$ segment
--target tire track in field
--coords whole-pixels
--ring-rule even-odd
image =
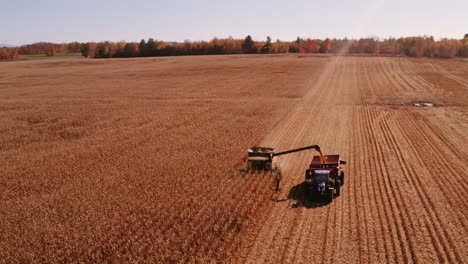
[[[366,107],[363,111],[364,119],[363,123],[368,125],[365,128],[364,132],[366,139],[363,143],[365,149],[369,150],[369,157],[374,157],[374,161],[368,161],[366,166],[371,171],[369,173],[375,177],[367,179],[371,183],[372,189],[368,191],[369,197],[365,197],[364,199],[374,200],[372,196],[376,195],[377,200],[373,207],[376,208],[377,212],[381,235],[383,238],[383,249],[377,248],[377,252],[382,251],[384,252],[386,261],[389,261],[390,255],[394,255],[392,259],[397,259],[398,255],[394,246],[391,251],[389,247],[393,245],[393,234],[395,229],[399,230],[394,226],[394,222],[386,222],[390,219],[395,219],[395,213],[390,199],[384,199],[388,196],[386,186],[381,184],[386,182],[388,175],[383,169],[381,162],[381,157],[378,148],[376,147],[377,143],[377,139],[372,132],[374,128],[373,127],[372,117],[369,115],[370,107]],[[405,248],[405,245],[400,245],[400,250]],[[400,241],[404,241],[398,233]],[[378,243],[378,238],[374,238],[377,240]]]
[[[454,155],[457,159],[459,159],[463,164],[467,164],[468,162],[468,157],[464,151],[463,153],[463,149],[461,150],[455,145],[445,136],[444,135],[445,133],[439,128],[435,126],[425,126],[429,131],[430,129],[431,135],[432,135],[437,138],[440,142],[443,142],[444,146],[448,148]],[[467,144],[468,140],[465,140],[464,143]],[[424,117],[420,117],[421,120]],[[425,120],[428,122],[426,118]]]
[[[350,215],[346,212],[349,207],[351,193],[346,191],[349,187],[349,183],[343,187],[342,193],[346,194],[347,196],[340,195],[341,199],[336,200],[337,202],[335,220],[335,241],[332,253],[329,258],[332,263],[342,259],[341,252],[342,254],[344,245],[343,241],[348,239],[350,229],[345,227],[351,223],[350,218],[345,220],[345,216]],[[346,63],[341,64],[343,69],[344,75],[343,77],[338,79],[338,83],[340,94],[348,107],[353,104],[352,102],[354,98],[351,84],[357,84],[356,71],[357,73],[357,64],[355,60],[354,62],[345,64]],[[343,153],[350,155],[351,153],[350,149],[351,143],[349,139],[350,133],[343,133],[337,137],[342,138],[346,138],[347,143],[342,143],[339,145],[345,148]],[[347,123],[344,119],[340,119],[341,123],[338,127],[346,127],[352,125],[351,117]]]
[[[446,69],[439,65],[436,65],[432,63],[430,65],[434,72],[438,72],[445,76],[446,77],[455,81],[461,84],[466,88],[468,88],[468,81],[465,79],[461,77],[455,75],[451,73]]]
[[[288,129],[279,130],[269,145],[275,146],[278,149],[286,149],[294,147],[301,146],[299,142],[306,142],[308,146],[318,141],[307,142],[309,138],[313,132],[311,140],[318,140],[325,131],[330,128],[330,124],[322,124],[324,127],[314,127],[317,123],[320,124],[320,120],[317,116],[322,113],[327,114],[322,108],[324,104],[331,103],[336,100],[331,89],[318,89],[321,87],[328,87],[333,80],[330,78],[336,70],[337,61],[331,61],[329,66],[316,82],[310,86],[310,91],[303,99],[301,104],[297,106],[291,115],[293,117],[286,121],[285,125]],[[271,262],[277,260],[292,261],[294,255],[290,252],[295,252],[294,241],[301,241],[302,234],[310,234],[310,225],[306,224],[302,226],[305,230],[297,229],[297,225],[293,224],[290,228],[282,228],[280,223],[273,225],[272,222],[266,222],[263,229],[268,231],[261,232],[259,240],[270,246],[265,250],[255,250],[255,245],[252,251],[260,251],[258,255],[251,261]],[[311,153],[305,153],[301,155],[295,154],[288,159],[286,156],[280,158],[281,166],[284,172],[285,185],[282,189],[288,191],[295,184],[302,182],[303,171],[308,159],[310,159]],[[322,222],[325,216],[333,213],[330,208],[320,208],[322,213],[316,216],[308,214],[301,209],[294,209],[294,201],[287,201],[287,204],[274,205],[280,209],[270,218],[279,219],[289,223],[295,223],[299,220],[309,220],[313,222]],[[290,195],[296,196],[301,195],[299,190],[291,191]],[[326,231],[322,229],[321,234],[315,233],[317,239],[322,236]],[[289,134],[295,136],[292,141],[287,139]],[[272,234],[268,232],[271,230],[278,230]],[[289,236],[293,241],[286,240]],[[274,258],[275,254],[281,258]],[[303,219],[305,215],[309,219]],[[304,249],[310,251],[309,247]],[[307,256],[312,256],[309,252]],[[313,257],[318,254],[312,254]],[[268,139],[264,140],[268,143]],[[277,236],[277,240],[273,239]]]
[[[327,209],[326,216],[322,216],[318,222],[303,210],[302,220],[305,224],[305,228],[302,228],[300,232],[301,234],[299,241],[290,243],[291,246],[297,244],[296,248],[285,261],[294,263],[299,262],[311,263],[309,262],[318,262],[322,259],[331,259],[335,254],[340,245],[336,245],[342,229],[344,229],[337,225],[339,224],[337,217],[339,215],[338,206]],[[324,231],[318,230],[324,233],[324,240],[322,250],[317,252],[316,251],[310,252],[311,245],[319,245],[318,238],[315,234],[317,233],[317,223],[324,223],[323,219],[329,222],[327,219],[331,219],[333,224],[324,224]],[[321,116],[325,119],[337,119],[322,110],[321,108],[318,112],[314,112],[314,115]],[[343,78],[340,77],[327,83],[325,87],[340,86]],[[337,76],[341,76],[345,66],[341,64],[337,64],[335,73]],[[332,124],[327,124],[327,126],[322,128],[323,130],[328,131],[335,126]],[[334,101],[333,97],[328,97],[326,102],[324,104],[329,104]],[[330,147],[337,147],[336,143],[332,144],[326,146]],[[306,153],[307,158],[306,162],[310,159],[311,155]],[[304,201],[304,197],[302,195],[299,201]],[[299,175],[303,174],[303,170],[301,170]],[[339,199],[335,201],[338,203]],[[336,83],[331,82],[336,81]],[[301,176],[301,181],[303,181]]]
[[[388,140],[385,145],[382,145],[381,137],[381,131],[375,126],[383,121],[392,118],[389,116],[383,117],[381,112],[377,108],[371,107],[367,107],[366,110],[367,120],[372,120],[366,129],[370,138],[370,146],[364,147],[371,150],[371,156],[377,157],[373,165],[377,165],[377,171],[383,175],[384,189],[383,192],[379,183],[374,190],[380,190],[380,197],[388,197],[380,201],[384,206],[387,200],[389,201],[389,205],[385,206],[386,217],[388,217],[389,213],[388,209],[390,209],[390,213],[395,220],[394,223],[390,222],[390,232],[395,233],[393,240],[392,244],[400,244],[400,249],[404,258],[404,262],[408,262],[411,258],[412,261],[417,261],[416,253],[414,249],[414,243],[411,237],[411,229],[408,229],[405,224],[407,220],[404,219],[410,219],[410,214],[405,203],[404,195],[400,191],[401,187],[398,185],[393,185],[392,180],[389,175],[388,166],[386,162],[386,157],[382,155],[386,145],[388,145]],[[400,208],[404,208],[406,217],[401,218]],[[407,245],[401,242],[408,240],[410,252],[406,252]],[[394,192],[395,188],[399,194],[395,199],[391,199],[396,195],[390,193]],[[371,90],[376,86],[370,85]],[[400,217],[396,219],[395,215],[400,215]],[[394,240],[396,236],[399,240]],[[367,166],[372,166],[372,164],[368,164]]]
[[[368,157],[364,166],[370,175],[367,180],[373,188],[367,189],[368,196],[364,198],[370,200],[373,214],[377,216],[379,229],[374,223],[372,226],[378,229],[373,230],[374,238],[375,250],[378,254],[377,259],[370,262],[377,261],[381,262],[385,258],[385,262],[402,261],[408,262],[410,258],[412,259],[413,252],[408,253],[406,249],[407,247],[411,248],[411,244],[408,245],[404,243],[407,234],[400,232],[401,223],[405,220],[398,220],[401,218],[398,209],[399,207],[397,202],[392,195],[388,195],[389,190],[388,186],[390,178],[385,161],[385,157],[380,146],[381,142],[380,134],[376,130],[376,124],[384,119],[390,118],[387,111],[381,111],[381,107],[376,108],[371,105],[367,105],[360,108],[357,114],[363,116],[359,122],[364,126],[364,139],[357,145],[362,145],[364,153],[364,157]],[[373,78],[369,78],[369,74],[365,74],[362,78],[364,81],[360,86],[362,101],[367,101],[364,95],[370,97],[375,96],[374,90],[379,84]],[[383,237],[383,243],[380,243],[379,237]],[[387,222],[392,218],[396,220],[393,222]],[[368,67],[363,66],[365,70]]]
[[[328,205],[308,208],[299,184],[303,181],[304,166],[315,153],[305,152],[280,157],[279,161],[284,173],[284,186],[278,197],[285,200],[274,204],[263,222],[257,226],[258,232],[252,245],[244,251],[241,260],[251,263],[399,263],[462,262],[464,256],[460,246],[464,242],[462,234],[452,237],[454,230],[466,229],[466,219],[463,210],[449,214],[438,206],[443,198],[451,208],[467,208],[452,200],[466,191],[466,180],[449,193],[450,186],[442,186],[440,199],[432,191],[433,185],[444,183],[439,179],[429,180],[430,185],[424,186],[426,176],[420,177],[416,166],[422,166],[425,171],[431,170],[430,176],[435,176],[445,170],[453,174],[458,172],[454,179],[462,180],[465,172],[458,166],[451,167],[443,161],[464,153],[449,141],[440,154],[432,144],[431,138],[443,142],[444,138],[439,129],[428,124],[418,129],[418,125],[426,122],[418,115],[414,116],[403,106],[382,104],[378,101],[381,97],[392,99],[392,93],[398,92],[395,99],[416,98],[422,90],[429,91],[429,97],[438,92],[437,88],[419,76],[418,72],[430,67],[426,64],[386,58],[362,58],[344,57],[331,59],[320,76],[305,83],[309,89],[307,93],[278,126],[262,143],[280,150],[314,144],[321,145],[326,155],[336,152],[344,155],[348,161],[346,182],[341,196]],[[451,224],[443,223],[447,216],[454,216],[455,221]],[[350,128],[347,132],[337,128]]]
[[[292,242],[287,243],[282,257],[282,262],[288,261],[289,263],[294,255],[290,253],[291,251],[291,247],[298,243],[293,242],[297,239],[298,235],[304,234],[309,234],[308,230],[311,223],[303,220],[304,216],[303,212],[299,211],[301,216],[302,222],[306,222],[301,227],[301,229],[297,229],[293,226],[289,233],[288,233],[290,238],[292,235]],[[310,128],[306,125],[318,122],[317,118],[321,113],[321,109],[315,104],[310,112],[315,114],[308,114],[306,120],[300,121],[304,124],[302,128],[302,132],[306,131]],[[306,153],[302,153],[301,156],[304,157],[300,159],[298,158],[293,160],[293,164],[296,169],[291,175],[299,175],[302,177],[298,179],[302,182],[303,169],[300,168],[305,166],[299,164],[302,162],[306,164],[307,162]],[[331,81],[334,81],[330,79],[323,83],[323,87],[328,87],[332,85]],[[301,137],[297,141],[304,141],[304,137],[306,137],[306,134],[300,133]],[[314,133],[319,133],[319,130],[325,130],[327,127],[322,127],[319,129],[314,129]],[[301,196],[301,190],[296,190],[294,196]],[[329,95],[322,99],[320,98],[321,103],[331,97]],[[334,73],[336,70],[336,64],[333,65]],[[327,210],[327,217],[330,213],[329,207]],[[301,143],[307,145],[312,143],[309,142],[305,143]],[[328,226],[327,224],[325,232],[326,233]],[[295,126],[299,126],[296,123]],[[290,157],[290,159],[294,157]],[[299,230],[295,232],[295,230]]]
[[[383,245],[383,249],[378,250],[384,252],[387,263],[391,259],[389,255],[394,255],[392,259],[398,259],[398,255],[396,247],[395,248],[394,237],[395,229],[398,230],[393,223],[386,223],[390,215],[395,215],[392,209],[393,207],[391,199],[385,199],[386,192],[383,189],[379,179],[368,179],[372,184],[373,190],[367,193],[372,194],[378,192],[380,200],[372,206],[376,209],[379,221],[380,231],[382,232],[381,236],[384,237]],[[367,124],[364,131],[367,135],[370,144],[366,144],[367,142],[363,143],[367,146],[364,148],[371,151],[370,157],[379,158],[373,162],[368,162],[367,167],[369,168],[378,165],[376,171],[371,170],[371,174],[374,174],[385,181],[388,177],[388,175],[380,162],[382,161],[381,152],[375,147],[378,141],[378,137],[374,134],[375,127],[375,123],[382,119],[387,118],[387,112],[380,112],[375,116],[369,114],[371,110],[376,110],[371,106],[364,108],[365,117],[363,123],[363,124]],[[377,85],[374,80],[370,78],[369,74],[367,74],[362,78],[367,81],[361,86],[363,90],[370,90],[372,95]],[[379,240],[377,236],[376,240],[378,245]],[[369,68],[365,67],[363,68],[367,70]],[[400,249],[404,248],[402,245]],[[371,198],[370,198],[372,200],[376,200]]]
[[[369,230],[376,227],[372,223],[375,219],[380,220],[379,213],[376,209],[375,200],[366,196],[366,193],[374,193],[373,191],[372,179],[368,179],[370,174],[367,170],[371,168],[368,159],[361,159],[360,160],[358,169],[355,175],[360,175],[359,179],[360,179],[359,183],[361,187],[360,192],[360,200],[362,203],[362,212],[364,216],[363,221],[365,246],[361,246],[361,249],[365,251],[366,258],[360,260],[367,262],[374,262],[377,257],[373,254],[380,252],[379,248],[379,241],[376,237],[379,232],[381,236],[385,235],[380,224],[380,229],[374,230]],[[366,136],[367,124],[359,111],[355,111],[354,116],[354,120],[356,120],[355,127],[353,127],[353,132],[358,136],[358,140],[355,144],[361,149],[356,156],[357,157],[361,155],[365,157],[369,157],[373,156],[367,153],[369,149],[367,146],[368,140],[365,140]],[[361,66],[362,73],[359,77],[358,86],[361,90],[361,88],[368,85],[366,81],[362,80],[362,76],[366,76],[367,72],[365,68]],[[358,91],[358,101],[365,102],[364,94]]]
[[[415,177],[416,187],[420,189],[423,195],[424,200],[422,201],[425,205],[424,208],[426,209],[429,220],[428,220],[437,236],[435,236],[434,241],[440,241],[438,242],[443,248],[443,253],[440,255],[445,255],[443,262],[447,259],[451,262],[455,261],[461,262],[462,258],[457,247],[447,229],[445,223],[442,219],[433,199],[429,194],[425,187],[428,184],[424,184],[418,176],[418,174],[414,166],[409,166],[408,168]],[[420,128],[413,126],[417,121],[412,118],[415,115],[406,115],[405,122],[407,125],[404,130],[399,123],[403,136],[408,140],[411,140],[408,135],[420,133]],[[447,197],[454,193],[451,190],[451,185],[446,188],[444,182],[439,182],[443,195]],[[438,160],[442,157],[437,151],[429,163],[433,163],[438,164]],[[427,135],[421,135],[416,139],[423,142]],[[420,151],[414,151],[414,156],[420,159]],[[428,142],[430,147],[433,142]],[[408,122],[408,121],[413,119],[413,122]],[[454,195],[455,200],[458,195]],[[427,144],[419,144],[423,146]],[[452,207],[457,209],[457,206]],[[437,176],[444,174],[434,175]],[[455,175],[459,175],[456,172]],[[419,176],[423,176],[420,173]],[[461,223],[464,225],[462,220]]]
[[[358,225],[357,226],[357,238],[360,243],[359,248],[359,263],[365,263],[369,262],[369,252],[362,252],[367,248],[369,248],[367,223],[366,210],[356,210],[356,216]],[[365,178],[363,181],[363,177],[365,170],[364,159],[356,159],[353,165],[353,175],[356,175],[358,179],[353,189],[355,194],[356,208],[365,208],[364,205],[363,193],[364,185],[368,189],[369,187],[368,182]],[[358,157],[360,155],[366,155],[365,149],[361,143],[365,141],[362,138],[362,134],[360,130],[360,116],[355,113],[355,117],[353,119],[353,136],[357,146],[359,146],[354,149],[359,149],[354,151],[352,160],[354,161],[354,157]],[[361,241],[363,241],[366,240],[366,247],[361,246]],[[366,257],[363,256],[365,253]]]
[[[380,181],[375,182],[380,189],[382,202],[389,201],[387,220],[393,220],[388,224],[392,227],[391,231],[394,235],[390,243],[399,245],[399,251],[403,258],[403,262],[407,263],[411,260],[413,262],[417,262],[417,255],[414,248],[414,242],[412,238],[412,232],[407,227],[406,223],[409,223],[410,226],[414,225],[414,221],[410,216],[410,211],[408,210],[408,206],[405,202],[404,195],[401,191],[403,187],[392,177],[387,164],[384,148],[389,146],[388,138],[384,131],[378,129],[378,124],[391,117],[389,116],[381,119],[377,119],[376,109],[368,109],[367,114],[371,120],[374,120],[372,128],[369,128],[370,134],[375,139],[372,148],[375,154],[378,158],[379,171],[384,175],[382,185]],[[382,139],[387,143],[383,144]],[[400,153],[395,154],[400,156]]]
[[[384,153],[386,146],[392,153],[393,157],[388,163],[384,156],[380,156],[376,159],[384,163],[380,166],[386,170],[386,174],[390,175],[388,169],[393,164],[391,160],[396,158],[399,166],[393,168],[393,177],[388,177],[389,190],[388,198],[395,201],[397,205],[392,205],[389,209],[395,210],[402,220],[395,219],[394,223],[398,226],[397,233],[399,240],[404,239],[404,235],[409,239],[410,253],[403,256],[411,256],[412,261],[434,262],[434,253],[426,249],[428,244],[421,241],[426,241],[434,247],[439,262],[462,262],[463,259],[454,240],[450,235],[445,218],[441,215],[442,211],[434,204],[434,193],[429,192],[417,172],[413,163],[408,163],[409,158],[419,155],[419,151],[409,151],[403,146],[428,146],[434,157],[427,156],[423,159],[430,163],[437,160],[448,160],[447,156],[440,155],[433,146],[433,142],[424,140],[432,136],[414,125],[418,122],[422,122],[419,117],[405,115],[405,111],[389,109],[392,115],[381,119],[381,110],[386,107],[370,107],[367,113],[371,116],[368,120],[373,120],[374,125],[368,128],[371,136],[377,140],[370,143],[376,145],[378,150],[373,153]],[[406,76],[406,85],[414,80],[410,76]],[[399,171],[406,181],[400,182],[398,178]],[[415,135],[408,139],[400,134]],[[411,194],[416,195],[417,200],[411,199]],[[429,234],[430,240],[424,238],[425,234]],[[405,249],[404,242],[399,248]],[[459,225],[456,230],[464,230]],[[381,138],[385,140],[386,144],[382,144]],[[371,88],[371,95],[376,93]],[[458,208],[453,203],[453,209]],[[461,175],[452,171],[456,176]],[[406,203],[410,199],[414,202]],[[408,123],[407,127],[402,125]],[[402,191],[406,189],[411,192]],[[416,241],[412,238],[414,234]],[[407,258],[404,262],[411,259]]]
[[[410,177],[408,173],[407,173],[405,169],[407,165],[405,161],[402,157],[403,152],[402,152],[398,146],[398,143],[391,132],[386,132],[386,136],[389,143],[388,146],[391,146],[395,156],[397,157],[404,176],[410,182],[412,187],[414,187],[414,185],[409,177]],[[425,227],[429,232],[432,242],[435,239],[433,231],[426,221],[423,223]],[[439,257],[443,253],[440,248],[439,246],[438,248],[438,244],[434,244],[434,247]],[[421,193],[417,192],[418,197],[421,198]],[[401,189],[403,187],[397,186],[397,189]],[[441,259],[439,258],[439,262]]]
[[[296,135],[294,141],[296,141],[299,137],[298,133],[292,133],[296,123],[300,122],[299,118],[301,117],[302,106],[299,105],[292,110],[297,114],[290,114],[284,122],[283,129],[278,130],[277,135],[272,137],[269,141],[267,136],[266,142],[270,141],[271,143],[269,145],[277,147],[280,140],[286,138],[288,133]],[[280,223],[276,224],[277,228],[269,228],[270,235],[263,236],[261,239],[265,244],[269,245],[274,244],[275,237],[278,237],[280,234],[285,232],[281,227]],[[269,216],[267,221],[265,225],[269,226],[273,225],[272,221],[277,221],[288,218],[288,222],[292,221],[291,218],[294,219],[291,215],[285,213],[284,215],[273,217]],[[270,251],[272,250],[265,249],[267,250],[260,251],[258,256],[254,256],[259,259],[263,259],[264,261],[268,262],[268,256],[271,256]],[[291,184],[289,179],[288,181],[285,172],[284,174],[284,180],[281,193],[280,194],[284,196],[284,190],[289,189]],[[288,164],[282,163],[283,164],[282,168],[284,172],[288,170]],[[280,250],[276,249],[275,252]],[[266,145],[263,142],[262,145]]]
[[[329,205],[329,208],[327,212],[326,223],[325,229],[324,238],[322,253],[322,261],[331,261],[335,253],[338,236],[340,228],[337,221],[338,209],[339,202],[336,199],[333,206]],[[346,62],[342,62],[336,65],[335,78],[333,78],[327,87],[335,87],[341,92],[344,88],[341,83],[343,79],[346,68],[345,69]],[[340,119],[333,115],[328,110],[322,108],[320,112],[316,113],[319,115],[324,114],[325,120],[338,120]],[[333,105],[337,103],[337,99],[332,96],[329,96],[325,105]],[[336,148],[336,142],[330,142],[325,149],[329,147],[332,148]],[[328,125],[332,125],[324,131],[331,131],[335,130],[331,122],[325,124]],[[305,232],[309,233],[314,231],[307,231],[311,229],[310,228]]]
[[[408,145],[416,155],[415,156],[421,165],[429,167],[425,171],[431,174],[433,179],[437,182],[438,187],[446,191],[441,193],[445,196],[447,202],[454,205],[448,195],[449,194],[455,194],[453,198],[460,197],[467,193],[467,187],[466,178],[461,176],[467,174],[466,168],[465,170],[457,164],[449,166],[440,160],[450,157],[451,160],[461,159],[462,163],[467,163],[465,159],[457,155],[451,151],[447,152],[445,148],[436,148],[435,145],[446,147],[447,139],[436,142],[428,139],[429,137],[434,138],[432,134],[433,130],[424,133],[421,131],[427,131],[429,121],[425,119],[421,120],[421,116],[412,113],[406,112],[399,120],[398,124],[408,142],[419,142],[422,144],[412,145]],[[457,180],[457,184],[452,185],[448,185],[441,180],[439,177],[448,171],[452,173],[450,174]],[[415,133],[408,133],[408,130],[403,128],[409,128],[410,126]],[[433,160],[433,162],[423,162],[429,159]],[[408,120],[414,120],[414,122],[408,122]],[[460,223],[464,224],[465,220]]]
[[[428,226],[426,220],[426,226],[431,232],[431,236],[434,240],[438,237],[434,235],[435,233],[439,236],[441,235],[440,231],[439,231],[437,226],[434,223],[432,226]],[[405,169],[404,173],[408,179],[413,180],[418,181],[419,185],[415,186],[421,186],[421,183],[417,177],[412,177],[412,173],[414,176],[415,172],[415,171],[408,172],[409,169]],[[398,143],[396,143],[392,146],[396,147],[397,151],[395,151],[395,155],[399,157],[404,153],[399,150]],[[425,197],[429,197],[427,193],[428,192],[423,192],[422,195],[418,189],[418,195],[423,202]],[[435,216],[438,216],[437,212],[433,205],[434,204],[429,203],[429,204],[430,205],[424,204],[424,208],[428,208],[428,206],[431,205],[431,211],[434,211]],[[400,163],[404,169],[410,167],[405,161],[404,159],[400,159]],[[448,252],[448,249],[449,250],[447,246],[443,246],[443,250],[438,249],[438,253],[439,257],[443,252]],[[389,128],[388,127],[387,132],[391,137],[396,142]],[[431,215],[431,213],[429,210],[428,214]],[[454,259],[447,258],[451,261]],[[455,245],[452,242],[451,246]],[[432,222],[435,219],[431,219]],[[456,258],[459,260],[459,257]],[[442,262],[442,259],[438,259],[441,260]],[[444,243],[441,244],[444,245]]]
[[[413,166],[407,162],[403,156],[404,151],[401,150],[400,144],[396,141],[395,137],[387,126],[387,134],[390,138],[392,144],[390,145],[401,162],[403,174],[410,183],[413,188],[415,189],[420,202],[421,202],[429,220],[425,220],[425,226],[431,237],[434,245],[438,253],[439,261],[449,261],[453,262],[455,260],[460,261],[459,255],[453,243],[449,237],[447,237],[447,232],[441,222],[438,211],[424,187],[415,170]],[[451,249],[454,249],[455,259],[451,255]],[[442,236],[443,240],[440,239]]]
[[[432,224],[430,228],[432,235],[435,239],[445,236],[446,241],[442,241],[439,243],[443,246],[443,251],[450,262],[456,259],[458,261],[462,260],[454,244],[448,235],[444,224],[441,224],[441,218],[439,215],[438,211],[425,188],[424,184],[418,176],[414,166],[406,162],[402,158],[404,173],[413,184],[421,201],[425,208],[430,219],[429,223]],[[419,134],[422,139],[413,138],[414,141],[408,141],[408,145],[413,145],[410,143],[423,141],[428,135],[422,133],[420,129],[413,126],[420,118],[406,115],[405,120],[409,125],[402,128],[401,124],[397,124],[402,132],[408,131],[408,134]],[[394,145],[399,150],[398,154],[402,155],[399,145]],[[450,248],[454,249],[453,253],[455,258],[452,258]],[[425,82],[427,88],[428,87],[433,86],[429,83]],[[433,142],[426,142],[427,145],[432,146]],[[417,156],[419,152],[415,152],[414,155]],[[390,131],[390,129],[387,124],[387,130]],[[407,130],[412,127],[414,130]],[[420,146],[425,144],[416,144]],[[437,158],[433,160],[440,160]]]
[[[330,121],[330,125],[332,120],[342,125],[333,124],[331,128],[325,131],[332,131],[338,129],[336,128],[348,127],[351,120],[351,116],[340,116],[340,113],[345,113],[350,110],[351,100],[352,100],[350,87],[347,87],[353,84],[350,77],[356,74],[356,65],[354,61],[352,64],[347,61],[342,61],[338,66],[340,70],[334,79],[336,82],[335,86],[338,90],[336,93],[337,98],[330,97],[327,104],[331,107],[337,102],[341,106],[337,112],[333,115],[326,116],[324,119]],[[324,242],[324,246],[322,258],[322,262],[333,262],[338,253],[341,245],[340,242],[344,234],[342,233],[346,226],[340,225],[345,222],[340,220],[345,211],[346,210],[339,210],[344,206],[343,196],[340,196],[329,205],[333,210],[333,214],[327,226],[326,242]],[[341,132],[334,135],[337,140],[328,143],[331,149],[341,149],[338,151],[345,158],[349,152],[349,131],[345,132],[337,130]],[[328,109],[325,108],[326,113],[330,113]]]

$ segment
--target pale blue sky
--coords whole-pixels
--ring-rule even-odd
[[[437,37],[462,38],[468,31],[468,0],[355,0],[351,1],[337,0],[291,0],[287,1],[241,0],[234,1],[208,0],[168,0],[164,1],[136,0],[131,1],[113,0],[0,0],[0,43],[4,43],[18,45],[41,41],[55,42],[119,40],[132,41],[151,38],[168,41],[199,40],[209,40],[214,37],[223,38],[230,36],[242,38],[249,34],[256,40],[262,40],[269,36],[274,40],[293,40],[298,36],[305,38],[346,37],[350,38],[375,36],[380,37],[430,35]]]

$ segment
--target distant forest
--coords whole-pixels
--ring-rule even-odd
[[[244,39],[235,39],[231,38],[223,39],[214,38],[210,41],[186,41],[182,43],[169,43],[152,39],[144,40],[138,42],[90,42],[84,43],[76,42],[61,44],[43,42],[12,48],[0,48],[0,60],[19,60],[19,55],[43,55],[52,56],[63,53],[78,53],[87,58],[119,58],[165,56],[200,55],[233,54],[259,54],[282,53],[321,53],[344,54],[362,54],[420,57],[439,57],[448,58],[457,56],[462,57],[468,57],[468,33],[462,39],[441,39],[437,41],[432,37],[425,36],[421,37],[389,38],[381,40],[376,38],[345,39],[303,39],[299,37],[294,41],[289,42],[277,40],[273,42],[270,37],[263,41],[254,41],[249,35]]]

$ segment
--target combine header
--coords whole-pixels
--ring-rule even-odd
[[[279,191],[282,180],[282,176],[280,168],[273,160],[274,157],[280,156],[306,150],[313,149],[319,152],[319,156],[314,156],[310,164],[309,169],[307,169],[305,178],[306,194],[311,194],[313,198],[325,197],[328,201],[332,201],[334,196],[339,196],[341,187],[344,183],[344,172],[340,170],[340,164],[346,164],[346,162],[340,159],[339,155],[323,155],[319,146],[317,145],[309,146],[275,153],[273,148],[267,147],[253,147],[248,149],[247,162],[247,168],[242,171],[249,173],[261,171],[268,172],[276,175],[276,191]]]

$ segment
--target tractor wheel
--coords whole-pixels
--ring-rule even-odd
[[[336,189],[336,196],[340,196],[340,190],[342,185],[340,181],[341,180],[337,180],[335,186],[336,186],[335,191]]]
[[[249,170],[247,169],[242,169],[239,171],[241,176],[243,177],[247,175],[249,172]]]
[[[341,171],[340,176],[341,187],[343,184],[344,186],[344,181],[345,175],[344,171]]]
[[[305,185],[304,183],[303,188],[303,193],[306,200],[310,195],[310,191],[306,183]]]
[[[334,197],[334,194],[333,189],[331,192],[330,190],[327,194],[326,199],[328,202],[332,202]]]
[[[309,201],[317,201],[319,197],[319,194],[316,189],[309,189],[309,186],[307,186],[306,189],[306,193],[309,199]]]

